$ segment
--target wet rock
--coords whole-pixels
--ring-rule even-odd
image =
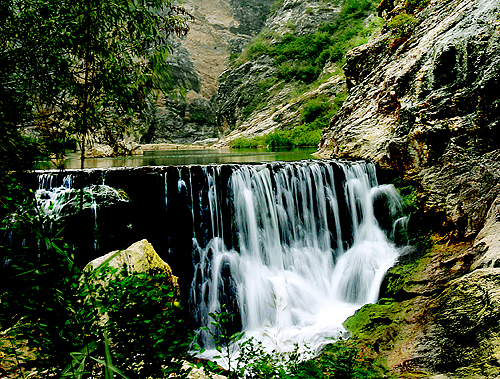
[[[74,216],[83,211],[92,209],[97,210],[111,207],[129,202],[128,196],[122,191],[118,190],[106,185],[92,185],[92,186],[79,189],[61,187],[48,190],[39,189],[36,194],[38,204],[45,214],[55,219],[66,218]]]
[[[70,245],[78,246],[78,252],[76,256],[77,264],[81,266],[93,258],[102,250],[109,251],[110,246],[122,246],[129,241],[132,236],[130,228],[132,223],[131,204],[129,197],[125,192],[106,185],[92,185],[81,189],[60,187],[49,190],[40,189],[36,192],[37,202],[42,212],[55,222],[62,221],[65,225],[63,231],[64,240]]]
[[[414,182],[418,188],[419,211],[413,225],[434,236],[434,247],[427,255],[415,262],[409,260],[388,273],[384,296],[391,297],[404,308],[394,314],[389,325],[377,323],[376,308],[373,315],[363,318],[370,321],[377,337],[372,341],[368,334],[362,335],[366,344],[377,345],[380,354],[396,372],[417,377],[452,378],[490,378],[500,376],[499,348],[500,274],[498,270],[500,253],[498,216],[500,188],[500,141],[496,135],[499,121],[500,103],[497,88],[500,78],[500,2],[492,0],[464,1],[430,1],[423,9],[414,10],[415,25],[399,40],[389,28],[378,38],[349,52],[345,69],[350,94],[324,134],[319,151],[320,155],[372,159],[380,165]],[[389,21],[406,9],[403,3],[383,1],[379,9]],[[413,323],[401,323],[401,317],[412,319]]]

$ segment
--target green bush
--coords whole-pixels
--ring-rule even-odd
[[[392,377],[387,368],[363,356],[359,350],[352,346],[350,341],[340,339],[326,346],[318,358],[313,358],[313,352],[304,347],[302,353],[299,352],[299,345],[295,344],[294,349],[287,351],[274,350],[270,352],[266,350],[260,342],[250,338],[240,345],[240,358],[236,371],[240,379],[253,379],[257,378],[268,379],[377,379]]]
[[[377,364],[360,354],[362,353],[352,345],[349,340],[341,339],[331,344],[326,346],[318,360],[319,365],[323,374],[322,378],[337,378],[348,379],[353,378],[380,379],[388,377],[389,373],[385,367]]]
[[[264,31],[254,39],[252,43],[247,46],[238,60],[239,64],[262,55],[270,55],[274,60],[275,64],[278,68],[278,78],[287,81],[301,81],[307,83],[311,83],[316,80],[328,61],[337,62],[342,61],[347,51],[358,44],[359,36],[364,29],[364,20],[369,13],[375,11],[376,1],[370,0],[347,0],[343,4],[340,14],[334,21],[321,26],[315,33],[297,36],[291,33],[286,33],[280,36],[268,31]]]
[[[416,10],[424,8],[429,2],[429,0],[407,0],[406,6],[405,7],[408,13],[414,13]]]
[[[388,28],[392,30],[394,35],[396,39],[401,39],[409,37],[412,33],[415,26],[416,26],[417,22],[416,18],[412,15],[406,13],[402,13],[397,15],[387,24]]]
[[[239,149],[244,148],[253,148],[261,146],[265,146],[264,143],[263,139],[260,137],[255,137],[250,139],[243,137],[238,137],[230,142],[230,147]]]
[[[73,262],[73,249],[59,237],[60,227],[56,222],[43,215],[36,206],[33,193],[16,186],[16,191],[25,195],[24,199],[8,197],[17,207],[16,211],[6,216],[2,223],[1,260],[4,264],[0,278],[0,330],[9,330],[9,336],[14,342],[20,339],[27,340],[28,346],[36,348],[36,355],[43,357],[39,364],[39,369],[58,370],[61,358],[78,347],[80,337],[90,331],[77,324],[73,316],[76,305],[76,282],[79,272]],[[13,343],[11,354],[15,353],[15,343]]]
[[[182,362],[178,359],[186,358],[189,347],[190,338],[185,325],[182,320],[181,308],[173,296],[173,289],[165,283],[165,276],[151,273],[129,273],[125,269],[118,279],[110,281],[108,285],[99,291],[99,305],[102,313],[107,314],[109,319],[104,327],[112,342],[110,349],[115,364],[131,377],[169,377],[170,373],[179,373]]]
[[[171,291],[163,282],[161,276],[141,274],[127,274],[111,282],[108,288],[100,288],[97,284],[99,271],[82,277],[82,272],[74,263],[73,248],[64,243],[59,234],[60,230],[54,221],[43,215],[36,206],[33,193],[28,192],[14,214],[9,214],[3,224],[3,232],[8,231],[8,238],[1,240],[2,262],[9,262],[8,266],[3,268],[0,280],[0,330],[8,330],[8,338],[1,340],[0,344],[9,343],[1,349],[8,352],[14,370],[21,371],[30,364],[22,354],[28,347],[36,359],[36,367],[39,372],[46,370],[48,376],[82,378],[84,372],[92,372],[95,378],[110,378],[113,373],[124,375],[122,371],[147,377],[153,373],[155,378],[168,377],[170,371],[178,373],[178,359],[188,356],[189,335],[185,331],[179,308],[172,300]],[[103,325],[99,310],[109,316],[109,322]]]
[[[331,109],[331,104],[324,98],[313,98],[308,101],[303,107],[301,111],[300,118],[301,122],[306,123],[310,123]]]
[[[276,130],[266,135],[251,138],[241,137],[234,140],[230,143],[230,147],[237,148],[274,147],[309,147],[318,146],[322,136],[322,130],[329,125],[331,118],[337,113],[347,96],[347,92],[340,92],[331,102],[326,98],[314,98],[307,101],[302,108],[300,119],[302,124],[296,126],[289,130]]]

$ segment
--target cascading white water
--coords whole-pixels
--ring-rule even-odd
[[[166,196],[152,207],[140,209],[141,219],[137,218],[137,223],[150,219],[165,224],[161,230],[161,242],[165,240],[164,250],[159,252],[168,261],[183,258],[177,269],[183,269],[187,252],[192,251],[193,272],[184,272],[180,277],[193,274],[190,288],[189,301],[195,324],[201,326],[210,325],[209,313],[221,310],[224,303],[229,311],[237,313],[237,322],[248,337],[255,337],[271,348],[290,349],[296,343],[306,343],[313,349],[318,349],[331,337],[336,337],[343,329],[341,324],[363,304],[377,301],[379,289],[385,272],[394,264],[398,256],[398,249],[392,241],[405,223],[401,201],[393,185],[378,185],[374,165],[365,162],[305,161],[292,163],[276,163],[257,165],[224,165],[162,168],[151,171],[151,176],[161,175],[158,183]],[[42,174],[40,178],[39,205],[56,215],[69,200],[65,194],[71,190],[72,176],[60,188],[53,188],[52,176]],[[93,185],[85,189],[92,197],[94,237],[98,234]],[[141,229],[139,238],[158,238],[158,231]],[[384,226],[376,217],[375,202],[384,209]],[[135,188],[145,189],[142,196],[149,196],[156,188],[135,184]],[[130,180],[125,170],[109,171],[109,177],[123,176]],[[118,193],[103,183],[109,179],[104,174],[100,187],[111,194]],[[201,337],[205,347],[210,348],[210,335],[203,330]],[[158,221],[158,209],[162,208],[164,220]],[[138,223],[134,224],[127,233],[133,233]],[[130,200],[133,205],[137,197]]]
[[[267,346],[285,349],[296,343],[306,343],[313,348],[319,348],[330,337],[335,337],[342,329],[342,322],[363,304],[377,301],[379,288],[384,274],[395,262],[399,251],[379,226],[373,210],[373,198],[382,192],[390,199],[392,208],[388,211],[395,216],[402,213],[401,203],[393,186],[378,186],[373,165],[362,162],[352,164],[336,163],[305,162],[280,166],[241,166],[232,173],[229,186],[232,190],[233,218],[237,244],[231,248],[225,245],[221,230],[231,225],[221,226],[219,197],[217,197],[217,171],[207,172],[210,216],[213,224],[222,228],[212,230],[213,236],[206,246],[200,248],[195,237],[196,255],[201,258],[196,262],[191,294],[200,322],[209,322],[208,313],[220,310],[224,302],[234,295],[243,328],[247,337],[254,336]],[[339,212],[340,201],[347,203],[349,219]],[[333,165],[339,165],[344,177],[335,178]],[[344,181],[341,193],[336,193],[336,180]],[[208,334],[203,336],[205,344],[210,345],[210,339]],[[348,235],[342,235],[342,230],[353,231]]]

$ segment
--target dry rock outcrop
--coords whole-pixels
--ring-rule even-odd
[[[388,297],[394,298],[363,309],[347,323],[354,336],[375,347],[376,352],[398,373],[415,377],[450,378],[492,378],[500,376],[499,335],[500,296],[498,291],[500,248],[499,206],[500,184],[500,142],[497,131],[500,118],[500,2],[493,0],[432,0],[420,8],[410,10],[409,3],[383,1],[379,8],[387,23],[381,35],[376,39],[349,52],[345,69],[349,96],[323,136],[318,155],[326,157],[354,157],[368,159],[406,179],[418,190],[419,211],[410,224],[434,235],[434,247],[429,253],[414,263],[396,267],[388,276]],[[394,21],[404,12],[412,25],[402,33]]]

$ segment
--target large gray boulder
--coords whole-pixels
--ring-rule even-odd
[[[414,23],[401,39],[396,36],[397,30],[388,29],[374,41],[354,49],[348,53],[345,71],[350,93],[341,110],[325,134],[319,151],[324,155],[355,156],[373,159],[382,166],[403,171],[416,170],[438,163],[442,156],[452,152],[467,157],[495,149],[500,146],[497,132],[500,110],[500,94],[498,90],[500,83],[500,40],[498,16],[500,5],[497,0],[455,1],[448,0],[431,2],[421,11],[414,15]],[[403,11],[400,7],[389,14],[387,21]]]

